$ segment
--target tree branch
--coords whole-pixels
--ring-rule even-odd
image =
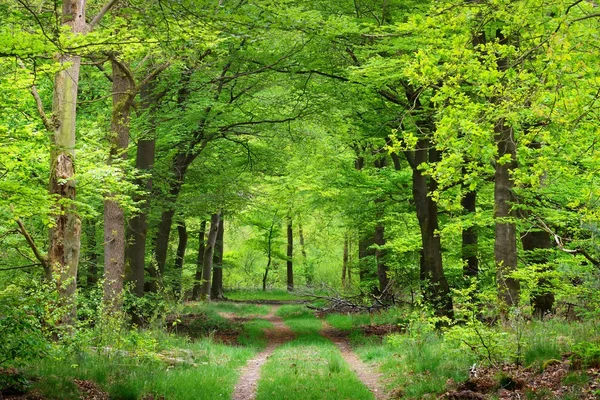
[[[20,218],[18,218],[15,220],[19,228],[19,232],[23,235],[34,254],[36,258],[44,268],[44,269],[48,269],[48,261],[46,257],[42,255],[38,248],[33,239],[27,230]]]
[[[100,21],[104,16],[113,6],[117,4],[119,0],[110,0],[105,4],[99,12],[92,20],[89,24],[88,26],[90,31],[94,29],[94,28]]]
[[[563,244],[560,236],[555,233],[538,217],[537,219],[542,230],[546,231],[549,234],[553,236],[558,248],[562,251],[569,254],[575,255],[580,254],[583,256],[595,266],[600,268],[600,260],[595,259],[584,249],[580,247],[575,249],[566,249]]]
[[[49,132],[53,132],[54,130],[53,124],[51,122],[47,117],[46,112],[45,114],[43,103],[40,97],[36,87],[35,84],[31,86],[30,91],[34,98],[36,103],[38,112],[42,120],[44,125]]]

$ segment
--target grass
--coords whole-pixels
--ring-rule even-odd
[[[277,399],[296,400],[304,400],[373,399],[373,395],[369,391],[349,368],[335,345],[320,335],[321,323],[306,307],[295,305],[289,305],[280,307],[277,313],[296,334],[297,338],[278,348],[263,367],[258,387],[257,400]]]
[[[64,358],[48,358],[40,361],[30,369],[29,373],[39,377],[34,385],[47,399],[74,399],[79,398],[77,390],[72,382],[74,378],[95,381],[109,393],[111,399],[137,399],[149,394],[157,397],[164,396],[169,399],[209,399],[230,397],[234,386],[238,378],[238,371],[255,352],[251,347],[234,347],[215,343],[209,339],[204,339],[193,342],[187,342],[182,339],[170,339],[169,354],[178,354],[172,344],[179,344],[178,350],[189,358],[189,363],[175,365],[171,362],[155,358],[150,355],[140,358],[117,353],[99,354],[95,352],[80,352]]]
[[[395,308],[390,308],[390,309],[371,314],[364,313],[356,314],[329,314],[326,319],[328,323],[337,329],[345,331],[350,331],[361,326],[368,325],[386,325],[390,324],[395,325],[406,325],[408,322],[404,313],[401,309]]]
[[[267,291],[257,290],[232,290],[225,293],[226,297],[231,300],[240,301],[296,301],[304,299],[299,294],[287,292],[286,290],[271,290]]]
[[[78,399],[81,395],[73,379],[89,380],[95,382],[108,392],[111,399],[137,399],[147,396],[172,399],[203,399],[230,398],[241,368],[249,359],[266,346],[264,330],[272,325],[269,321],[257,319],[250,320],[243,325],[234,324],[218,315],[217,311],[236,312],[243,315],[268,313],[268,307],[225,304],[223,308],[220,303],[210,305],[190,304],[184,312],[199,315],[185,328],[201,331],[209,336],[193,340],[185,336],[171,334],[159,329],[140,331],[123,329],[118,331],[107,330],[112,334],[96,351],[86,346],[74,346],[70,351],[59,347],[48,357],[37,362],[25,371],[34,383],[32,388],[37,390],[47,399]],[[241,331],[238,341],[241,346],[230,346],[214,342],[210,333],[214,329],[230,329],[234,326]],[[82,342],[88,344],[90,339],[104,335],[100,326],[93,330],[82,332]]]
[[[237,316],[243,317],[265,315],[269,313],[269,307],[267,306],[255,304],[242,304],[227,302],[213,302],[209,303],[199,302],[190,302],[185,304],[182,313],[217,312],[223,312],[235,314]]]

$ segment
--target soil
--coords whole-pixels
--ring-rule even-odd
[[[256,398],[257,383],[260,377],[260,370],[263,365],[278,346],[293,339],[295,334],[285,324],[281,318],[274,315],[279,307],[274,306],[268,315],[262,318],[271,322],[274,325],[266,331],[265,335],[268,343],[265,349],[252,359],[251,358],[241,372],[240,378],[234,389],[232,400],[252,400]]]
[[[387,399],[389,397],[385,389],[381,384],[382,379],[382,375],[361,360],[352,350],[346,334],[337,330],[323,320],[323,327],[321,335],[330,340],[338,347],[344,359],[350,367],[357,375],[360,380],[373,394],[377,400]]]
[[[524,368],[511,364],[493,368],[489,367],[476,368],[472,369],[469,380],[459,385],[453,384],[448,386],[456,386],[438,398],[442,399],[486,399],[497,398],[503,400],[523,399],[527,398],[551,400],[569,398],[575,398],[585,400],[599,399],[600,379],[600,369],[592,368],[581,370],[573,368],[566,356],[563,360],[556,360],[548,362],[543,371],[536,367]],[[579,386],[565,384],[564,379],[569,373],[580,374],[587,374],[588,380]]]

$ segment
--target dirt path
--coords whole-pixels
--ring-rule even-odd
[[[271,322],[274,326],[265,331],[265,335],[267,340],[267,345],[265,349],[258,354],[252,360],[251,358],[241,372],[240,378],[234,389],[232,400],[252,400],[256,398],[257,383],[260,377],[260,370],[262,366],[273,352],[276,347],[294,338],[294,334],[281,318],[276,316],[275,314],[279,306],[273,306],[269,314],[261,319],[265,319]]]
[[[385,388],[381,385],[382,375],[361,360],[353,351],[348,341],[347,337],[340,335],[340,332],[327,323],[326,321],[322,320],[322,326],[321,335],[330,340],[338,347],[345,361],[349,364],[350,368],[354,371],[360,380],[373,394],[376,400],[384,400],[388,398]]]

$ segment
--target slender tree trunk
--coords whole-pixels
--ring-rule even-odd
[[[347,274],[348,284],[350,285],[352,282],[352,266],[354,262],[354,257],[353,250],[354,252],[352,235],[349,235],[347,240],[348,250],[348,257]]]
[[[299,237],[301,250],[302,260],[304,268],[306,281],[307,286],[311,286],[313,282],[314,278],[314,272],[308,264],[307,259],[307,255],[305,245],[305,241],[302,224],[299,224]]]
[[[96,226],[94,222],[90,221],[87,225],[88,226],[87,231],[88,264],[87,283],[87,288],[93,288],[97,284],[98,278],[98,259],[96,233]]]
[[[224,220],[223,215],[221,215],[215,246],[214,261],[213,272],[213,276],[211,288],[211,299],[224,299],[223,284],[223,264],[224,242]]]
[[[203,264],[203,260],[206,244],[206,221],[203,220],[200,225],[199,240],[199,245],[198,250],[196,270],[192,296],[192,300],[197,300],[200,298],[202,281]]]
[[[287,259],[286,263],[287,267],[287,290],[291,293],[294,289],[293,263],[293,230],[292,221],[291,217],[288,217],[287,228]]]
[[[140,212],[131,218],[129,224],[127,256],[128,271],[126,278],[134,283],[134,293],[139,297],[143,297],[144,293],[146,243],[148,227],[148,217],[150,198],[150,194],[152,190],[152,178],[150,175],[146,178],[137,179],[137,186],[143,190],[143,194],[134,198],[137,202],[141,202]],[[149,133],[145,134],[137,143],[136,162],[136,169],[147,175],[153,168],[155,157],[155,133],[153,113],[155,106],[156,99],[154,95],[155,85],[152,83],[143,88],[141,92],[141,106],[144,111],[148,113],[149,123]]]
[[[115,199],[115,193],[110,193],[105,196],[104,205],[104,262],[105,266],[104,281],[104,301],[110,313],[119,310],[122,304],[122,295],[125,270],[125,221],[124,210]],[[123,160],[127,158],[127,149],[129,142],[129,127],[130,111],[132,104],[132,95],[133,87],[120,63],[112,61],[112,76],[113,106],[111,128],[109,139],[111,144],[109,164],[118,159]]]
[[[214,213],[211,218],[210,231],[209,230],[208,238],[203,258],[203,275],[201,294],[201,300],[210,300],[211,276],[213,261],[214,250],[219,229],[220,213]]]
[[[275,221],[274,219],[269,230],[268,236],[267,249],[267,257],[268,261],[263,276],[263,291],[267,291],[266,290],[268,275],[272,261],[272,243],[274,228]]]
[[[474,226],[470,226],[462,231],[462,249],[463,275],[466,277],[476,277],[478,274],[478,259],[477,255],[478,249],[478,243],[477,228]],[[469,214],[474,215],[476,211],[476,207],[477,193],[472,191],[467,191],[462,200],[462,206],[465,214]]]
[[[388,272],[388,268],[385,262],[384,255],[385,257],[385,251],[381,247],[386,245],[384,226],[380,223],[378,223],[375,228],[375,236],[374,240],[377,247],[375,251],[375,256],[377,264],[377,272],[379,284],[379,291],[382,292],[386,289],[389,283]]]
[[[80,247],[81,222],[75,208],[76,186],[75,178],[76,109],[81,57],[61,53],[57,59],[63,68],[54,76],[53,107],[52,106],[54,129],[51,136],[50,179],[49,189],[50,195],[58,198],[53,213],[54,225],[49,231],[49,245],[48,260],[56,278],[57,287],[60,298],[60,305],[64,306],[68,311],[61,322],[69,325],[76,315],[75,296]],[[75,34],[85,34],[87,30],[85,10],[85,0],[64,0],[62,10],[62,24],[70,29]]]
[[[521,239],[528,263],[534,264],[537,272],[542,274],[549,271],[548,262],[548,249],[554,248],[554,242],[548,233],[544,231],[528,231]],[[536,286],[532,291],[531,300],[534,310],[533,315],[541,320],[547,313],[552,311],[555,298],[550,282],[545,276],[537,279]]]
[[[345,235],[344,240],[343,254],[342,267],[342,285],[346,287],[346,279],[348,263],[349,252],[348,245],[349,240],[347,235]]]
[[[427,139],[420,139],[414,152],[413,173],[413,193],[422,239],[421,265],[420,276],[426,301],[432,305],[437,315],[453,318],[453,308],[448,283],[444,274],[442,260],[440,236],[439,237],[438,212],[437,203],[428,195],[437,189],[437,183],[431,178],[427,178],[418,167],[423,163],[439,161],[439,155],[437,151]]]
[[[188,237],[187,229],[185,223],[185,221],[181,221],[177,226],[178,234],[178,245],[176,255],[174,268],[175,270],[174,293],[178,299],[181,294],[182,276],[182,272],[185,259],[185,253],[187,245]]]
[[[520,282],[509,275],[517,269],[516,225],[514,221],[514,213],[511,209],[514,198],[513,192],[514,186],[512,174],[516,168],[516,147],[513,129],[505,124],[505,120],[499,120],[495,128],[498,153],[496,160],[494,197],[495,203],[495,239],[494,252],[497,271],[497,280],[498,294],[501,305],[501,313],[506,314],[506,307],[517,305],[519,301]],[[502,163],[497,161],[503,159]],[[507,161],[505,156],[509,156]]]

